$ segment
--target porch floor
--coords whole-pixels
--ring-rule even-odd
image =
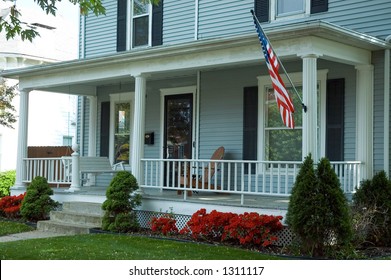
[[[277,196],[255,195],[244,195],[244,200],[242,205],[241,202],[241,195],[237,194],[225,194],[209,192],[193,192],[192,196],[188,196],[184,200],[184,194],[178,195],[177,191],[173,190],[146,190],[142,195],[144,199],[153,200],[184,202],[195,204],[204,204],[250,208],[257,208],[279,210],[287,210],[289,201],[289,196]],[[103,202],[106,198],[106,191],[107,187],[95,186],[83,186],[80,191],[70,192],[69,193],[68,188],[53,188],[55,197],[61,202],[60,197],[68,197],[63,201],[71,201],[72,197],[79,201],[82,200],[92,200],[87,198],[95,197],[94,202]]]

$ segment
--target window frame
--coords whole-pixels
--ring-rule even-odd
[[[153,46],[152,45],[152,16],[153,8],[151,3],[147,4],[148,6],[148,13],[146,13],[138,15],[134,15],[134,1],[136,0],[128,0],[128,5],[126,6],[130,8],[127,9],[127,26],[129,26],[129,28],[127,34],[127,49],[131,50],[132,49],[144,48]],[[135,46],[134,43],[135,43],[134,36],[135,35],[133,31],[134,25],[134,20],[138,18],[144,17],[148,15],[148,43],[145,45]]]
[[[260,109],[258,112],[258,161],[266,161],[266,132],[265,134],[266,126],[266,112],[265,108],[266,104],[265,89],[273,86],[269,75],[265,75],[263,76],[258,76],[258,105]],[[325,157],[326,139],[326,102],[327,80],[328,69],[324,69],[322,70],[317,70],[317,82],[319,91],[318,108],[318,124],[319,124],[317,137],[318,139],[318,152],[320,157]],[[290,74],[288,75],[296,87],[298,85],[303,86],[303,72],[288,73]],[[288,88],[291,85],[285,75],[280,75]],[[295,110],[302,110],[301,106],[300,108],[295,108]]]
[[[115,117],[116,119],[115,112],[116,104],[123,103],[130,103],[130,117],[129,126],[130,124],[129,131],[130,131],[129,136],[129,146],[131,150],[132,144],[133,134],[134,126],[133,128],[134,118],[134,92],[128,92],[126,93],[122,93],[110,94],[110,123],[109,146],[109,158],[112,163],[115,163],[115,146],[114,148],[115,142]],[[129,161],[131,160],[129,157]]]
[[[279,15],[278,13],[278,9],[277,4],[278,6],[278,0],[271,0],[270,7],[270,20],[272,21],[285,20],[290,19],[303,18],[311,15],[311,0],[302,0],[304,3],[304,7],[303,11],[299,12],[295,13],[297,12],[286,13]]]

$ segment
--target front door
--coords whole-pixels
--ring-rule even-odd
[[[163,151],[163,158],[168,159],[192,159],[193,135],[193,94],[179,94],[177,95],[166,95],[164,101],[164,128]],[[177,162],[166,162],[164,169],[164,184],[170,186],[178,186],[178,172],[181,172]]]
[[[164,147],[163,157],[167,159],[192,159],[192,153],[193,109],[193,94],[182,94],[178,95],[166,95],[164,107],[165,112],[164,117],[164,138],[163,149]]]

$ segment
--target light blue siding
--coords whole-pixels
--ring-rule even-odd
[[[165,0],[163,7],[163,44],[169,44],[190,41],[194,40],[196,31],[195,26],[196,8],[195,1],[185,1],[169,0]]]
[[[315,17],[341,26],[374,36],[384,38],[391,33],[391,1],[387,0],[329,0],[329,12],[317,15]]]
[[[373,153],[374,159],[374,172],[384,170],[384,111],[384,61],[383,63],[384,56],[384,52],[380,51],[381,52],[374,52],[372,58],[372,63],[374,66],[374,73],[375,71],[374,80],[374,126],[373,131],[374,139],[373,137],[374,145]]]
[[[198,39],[204,39],[216,37],[220,37],[241,34],[250,32],[254,32],[253,22],[250,10],[254,8],[254,0],[233,0],[219,1],[199,0],[199,18]]]
[[[106,15],[96,16],[92,13],[88,15],[85,19],[85,40],[84,49],[85,57],[99,56],[105,54],[115,53],[116,51],[117,9],[117,1],[102,0],[102,3],[106,10]]]

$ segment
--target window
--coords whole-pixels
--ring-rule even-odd
[[[72,146],[73,137],[71,136],[63,136],[63,146]]]
[[[274,91],[271,83],[270,76],[266,76],[258,77],[258,96],[259,108],[265,108],[258,111],[258,160],[275,161],[302,161],[302,150],[303,142],[307,140],[302,138],[303,112],[301,102],[284,76],[282,76],[287,89],[291,94],[295,109],[294,117],[295,125],[295,129],[286,128],[283,123],[275,100]],[[325,135],[326,119],[326,92],[327,70],[317,70],[317,124],[317,135],[314,135],[317,145],[318,155],[325,156],[326,139]],[[302,73],[290,73],[289,75],[296,88],[300,97],[302,98]]]
[[[115,111],[114,115],[115,119],[114,146],[114,163],[122,162],[129,163],[130,136],[130,102],[124,102],[122,103],[115,103]]]
[[[109,158],[114,164],[120,162],[124,162],[125,164],[129,164],[131,148],[132,146],[133,117],[134,107],[133,103],[134,93],[123,93],[119,94],[110,94],[110,129],[109,133],[110,137],[109,142]]]
[[[150,22],[150,4],[149,4],[142,0],[132,0],[132,30],[133,37],[132,38],[132,47],[149,46]]]
[[[304,13],[305,11],[305,0],[277,0],[277,11],[276,15],[279,16],[291,15],[296,14]]]
[[[276,161],[302,161],[302,116],[301,103],[297,96],[292,96],[295,109],[294,117],[295,125],[295,129],[290,129],[285,127],[280,114],[275,98],[272,86],[267,86],[265,89],[265,145],[265,160]],[[302,87],[295,84],[298,93],[302,96]],[[287,87],[288,92],[293,92],[292,88]]]

